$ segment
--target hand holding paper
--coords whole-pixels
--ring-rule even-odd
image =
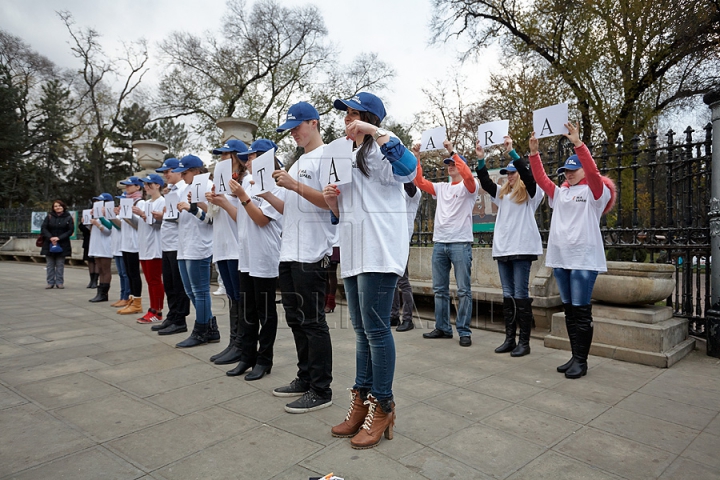
[[[560,104],[540,109],[533,112],[533,127],[538,139],[555,136],[568,133],[567,127],[565,126],[568,122],[568,107],[567,103]]]
[[[274,188],[275,184],[273,180],[272,175],[275,170],[275,149],[270,149],[252,161],[252,172],[254,184],[252,188],[252,193],[256,195],[265,192],[270,191]]]
[[[478,127],[478,140],[483,148],[503,144],[503,138],[508,135],[509,129],[509,120],[501,120],[483,124]]]
[[[326,185],[331,184],[340,185],[352,182],[352,151],[353,141],[346,138],[339,138],[325,146],[320,161],[320,178],[321,184]]]

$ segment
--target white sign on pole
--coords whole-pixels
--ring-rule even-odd
[[[199,174],[194,177],[192,181],[191,188],[191,203],[197,203],[206,201],[205,194],[208,190],[208,185],[210,173],[203,174]]]
[[[177,209],[177,205],[179,202],[179,196],[176,192],[172,192],[165,195],[165,212],[163,218],[166,219],[177,219],[179,214]]]
[[[275,169],[275,149],[273,148],[252,160],[252,179],[255,183],[252,187],[252,195],[257,195],[274,190],[275,184],[272,174]]]
[[[483,124],[478,127],[478,140],[483,148],[485,148],[496,145],[502,145],[504,142],[504,137],[509,135],[509,120],[501,120]]]
[[[106,201],[104,204],[105,213],[104,215],[106,219],[111,220],[116,219],[116,216],[114,210],[115,206],[114,201]]]
[[[90,225],[92,222],[92,209],[85,209],[83,210],[82,211],[82,223],[85,225]]]
[[[443,142],[447,139],[446,134],[446,127],[437,127],[432,129],[427,130],[422,133],[420,151],[420,152],[444,149]]]
[[[120,210],[118,218],[123,219],[131,219],[133,214],[132,212],[132,208],[134,204],[134,199],[130,198],[120,198]]]
[[[102,210],[104,206],[104,202],[102,201],[97,201],[93,202],[92,214],[93,218],[99,219],[99,218],[103,217],[103,215]]]
[[[353,141],[344,137],[342,137],[325,146],[321,156],[320,175],[320,180],[322,185],[334,184],[339,185],[350,183],[352,182],[352,153]]]
[[[228,159],[219,162],[216,164],[214,172],[214,178],[213,182],[215,187],[215,194],[227,194],[231,193],[227,185],[232,176],[232,159]]]
[[[533,111],[533,126],[535,133],[535,137],[539,139],[569,133],[565,126],[568,122],[568,107],[567,103],[563,103]]]

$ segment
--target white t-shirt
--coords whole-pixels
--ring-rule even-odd
[[[476,179],[475,181],[476,188],[473,193],[469,192],[462,180],[456,184],[446,183],[433,183],[436,194],[432,197],[437,199],[434,221],[433,242],[438,243],[450,243],[473,242],[473,226],[472,213],[480,188]]]
[[[330,211],[316,206],[295,192],[287,190],[284,205],[283,232],[280,261],[289,261],[305,263],[314,263],[319,261],[326,255],[331,254],[333,245],[337,243],[337,227],[331,223],[331,215]],[[321,192],[323,187],[319,179],[320,167],[320,158],[324,149],[324,145],[310,152],[303,155],[293,164],[289,171],[291,177],[301,183]]]
[[[121,219],[122,224],[121,231],[121,252],[138,253],[139,251],[138,234],[138,230],[132,225],[125,219]],[[143,221],[138,215],[132,214],[132,221],[137,225]],[[145,202],[144,200],[139,200],[133,204],[143,211]]]
[[[236,221],[232,219],[229,213],[220,207],[208,204],[208,208],[212,209],[213,223],[213,262],[225,260],[234,260],[238,259],[238,229]],[[230,202],[233,208],[237,208],[239,204],[238,199],[231,195],[224,195]]]
[[[393,273],[402,276],[405,270],[409,253],[408,222],[407,208],[403,190],[403,184],[395,178],[390,162],[385,159],[378,146],[373,143],[366,156],[369,177],[365,176],[356,165],[357,149],[353,153],[353,179],[351,183],[337,186],[341,193],[338,199],[340,218],[339,228],[340,234],[340,257],[341,277],[345,278],[368,272]]]
[[[408,240],[410,241],[412,237],[414,231],[415,223],[415,219],[419,206],[422,196],[422,191],[418,189],[413,197],[410,197],[407,193],[403,187],[403,194],[405,199],[408,228]]]
[[[182,211],[179,215],[178,220],[178,260],[201,260],[212,256],[213,252],[213,228],[211,224],[205,223],[195,216],[186,211]],[[187,196],[190,186],[186,185],[182,191],[180,191],[180,202],[187,202]],[[212,186],[212,182],[208,181],[208,192]]]
[[[139,260],[149,260],[162,258],[161,231],[161,223],[148,224],[141,218],[138,227]],[[153,201],[149,199],[146,204],[151,204],[152,211],[159,212],[163,211],[165,204],[165,200],[162,196]]]
[[[113,256],[122,256],[121,245],[122,237],[121,230],[117,228],[113,227],[111,234],[112,246]],[[121,229],[123,224],[121,222]]]
[[[603,240],[599,225],[603,210],[611,198],[610,190],[603,184],[603,191],[599,199],[595,200],[591,191],[587,184],[568,187],[555,187],[554,198],[549,199],[549,204],[553,211],[547,248],[546,263],[547,267],[580,270],[591,270],[601,272],[607,271]]]
[[[112,231],[104,226],[100,228],[93,224],[90,227],[91,232],[88,251],[88,256],[92,257],[109,258],[113,258],[112,237]]]
[[[260,209],[265,216],[270,218],[270,222],[262,227],[256,224],[246,212],[246,207],[239,206],[238,219],[238,225],[242,222],[245,240],[241,248],[241,254],[242,260],[238,262],[240,271],[247,273],[252,277],[261,278],[273,278],[278,277],[283,216],[264,199],[255,195],[251,195],[251,202]],[[272,193],[281,200],[285,200],[287,190],[278,186],[274,186]],[[245,187],[245,180],[242,185]]]
[[[544,193],[538,186],[534,197],[521,204],[515,202],[510,195],[505,195],[502,199],[491,197],[491,201],[499,207],[494,228],[492,252],[493,258],[515,255],[539,255],[543,253],[542,242],[534,215],[536,210],[544,197]],[[497,191],[499,197],[500,185]]]
[[[178,219],[164,219],[161,228],[161,245],[162,251],[168,252],[177,251],[178,249]],[[171,192],[178,193],[186,188],[186,183],[182,180],[175,185],[169,184],[169,190]],[[186,201],[186,199],[181,199],[182,201]]]

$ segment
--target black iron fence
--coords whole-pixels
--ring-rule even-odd
[[[675,265],[676,290],[666,302],[674,308],[675,314],[690,319],[690,334],[705,336],[705,312],[711,307],[710,270],[711,266],[709,224],[712,127],[708,124],[700,136],[689,126],[680,136],[671,130],[661,137],[654,134],[641,138],[636,136],[628,142],[603,143],[589,147],[602,173],[615,181],[617,190],[616,207],[602,219],[601,230],[605,240],[607,259],[612,260],[665,263]],[[436,202],[425,195],[420,205],[412,241],[415,246],[428,246],[432,244],[432,227]],[[562,136],[556,145],[541,154],[548,175],[558,182],[563,181],[555,173],[572,151],[572,145]],[[549,207],[545,200],[535,216],[543,239],[546,245],[551,215]],[[480,219],[474,234],[476,246],[491,246],[493,233]],[[448,181],[445,167],[425,170],[425,177],[433,181]],[[508,161],[496,158],[487,158],[488,169],[499,168]],[[489,209],[487,199],[479,198],[476,219]],[[475,162],[471,160],[471,167],[474,171]]]

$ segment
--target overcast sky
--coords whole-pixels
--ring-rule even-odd
[[[462,45],[457,43],[429,46],[429,24],[432,14],[430,0],[366,0],[362,2],[344,2],[336,0],[281,0],[286,5],[316,4],[322,12],[329,34],[329,40],[337,45],[342,53],[343,60],[348,61],[361,52],[377,52],[384,61],[392,65],[397,74],[388,91],[383,96],[389,115],[402,122],[410,123],[414,113],[423,109],[422,88],[438,78],[449,77],[452,71],[459,69],[467,78],[471,94],[478,95],[486,86],[490,59],[485,66],[471,61],[461,66],[456,57]],[[225,10],[225,0],[134,0],[126,1],[54,0],[1,0],[0,5],[0,28],[20,37],[36,50],[61,66],[70,68],[79,66],[79,61],[72,57],[68,43],[68,34],[55,12],[66,9],[72,13],[78,26],[94,28],[103,35],[102,41],[108,53],[116,51],[121,40],[127,41],[145,37],[150,43],[152,56],[157,59],[157,44],[172,31],[177,30],[199,33],[219,27]],[[148,84],[154,84],[159,75],[159,64],[154,60]],[[495,58],[490,52],[486,58]]]

